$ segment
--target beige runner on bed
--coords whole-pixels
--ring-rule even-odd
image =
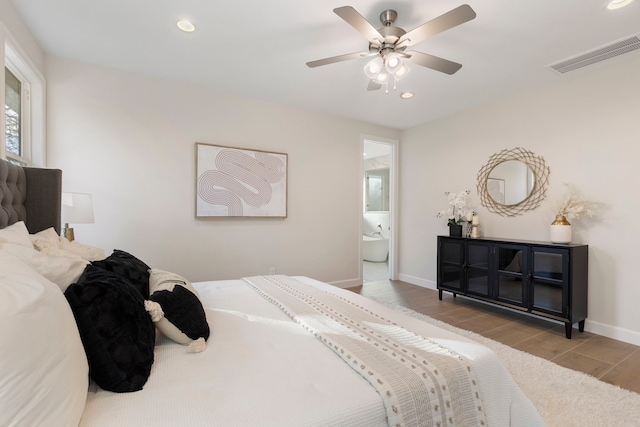
[[[487,426],[478,389],[476,379],[470,364],[464,357],[424,337],[419,336],[350,301],[287,276],[256,276],[243,279],[253,288],[330,348],[373,386],[383,398],[390,426]]]

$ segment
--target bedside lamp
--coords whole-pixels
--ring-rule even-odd
[[[94,219],[92,201],[92,195],[84,193],[62,193],[62,221],[65,225],[62,234],[67,240],[72,241],[74,240],[74,229],[69,227],[69,223],[82,224],[94,223]]]

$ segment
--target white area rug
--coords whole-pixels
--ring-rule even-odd
[[[543,359],[512,348],[472,332],[457,328],[404,307],[379,301],[383,304],[429,323],[479,342],[496,352],[516,382],[533,403],[549,427],[563,426],[596,427],[640,426],[640,394],[635,393],[603,382],[589,375],[568,369]]]

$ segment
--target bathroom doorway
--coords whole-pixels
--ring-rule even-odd
[[[362,160],[362,215],[361,224],[362,234],[360,246],[360,251],[362,263],[360,276],[363,283],[397,278],[396,257],[396,219],[397,170],[398,146],[397,141],[374,138],[362,138]]]

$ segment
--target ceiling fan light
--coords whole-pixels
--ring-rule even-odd
[[[399,55],[394,53],[390,53],[385,59],[385,67],[388,73],[395,74],[404,64]]]
[[[383,60],[379,57],[377,57],[365,65],[364,71],[368,78],[375,80],[378,75],[383,69]]]
[[[383,70],[381,70],[374,78],[373,80],[377,83],[380,84],[384,84],[388,82],[389,78],[389,74]]]
[[[403,64],[394,74],[394,76],[396,80],[400,80],[406,76],[410,71],[410,68],[405,64]]]

